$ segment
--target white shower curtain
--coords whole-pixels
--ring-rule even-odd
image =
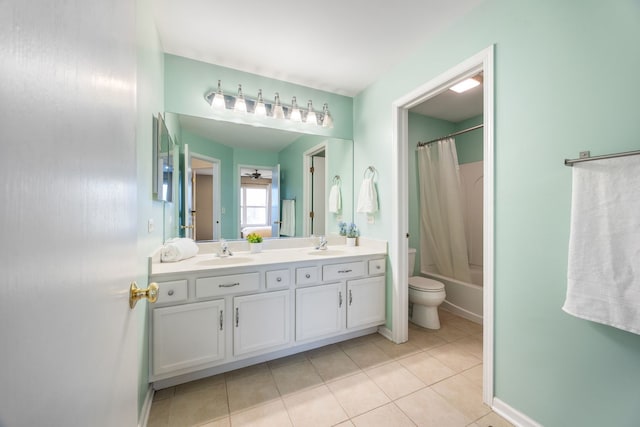
[[[430,258],[438,270],[439,274],[470,283],[469,265],[464,225],[464,216],[455,140],[451,138],[447,138],[440,141],[423,146],[418,149],[418,170],[420,193],[421,266],[425,266]]]

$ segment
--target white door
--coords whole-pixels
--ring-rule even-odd
[[[314,171],[312,175],[312,180],[313,193],[312,197],[313,203],[313,211],[314,215],[312,219],[312,233],[315,235],[326,235],[326,201],[326,182],[325,157],[313,156],[313,167]]]
[[[3,2],[0,30],[0,63],[3,67],[0,82],[0,112],[3,140],[0,161],[0,236],[0,426],[136,426],[137,420],[140,339],[137,334],[144,303],[132,310],[128,306],[128,287],[137,274],[137,241],[136,122],[136,60],[135,3],[127,0],[87,0],[65,7],[20,1]],[[152,117],[149,113],[146,124],[151,135]],[[139,196],[152,198],[150,191]]]
[[[290,320],[290,294],[288,290],[271,292],[238,297],[234,297],[234,355],[240,355],[257,351],[281,346],[289,342]]]
[[[195,177],[191,165],[192,159],[188,144],[184,144],[184,162],[183,179],[184,185],[183,214],[181,217],[181,232],[184,231],[184,237],[195,239],[195,213],[194,186]]]
[[[330,284],[296,289],[296,340],[300,341],[325,336],[329,336],[339,332],[345,327],[344,323],[346,302],[343,282]]]

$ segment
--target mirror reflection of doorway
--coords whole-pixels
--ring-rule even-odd
[[[315,236],[325,235],[327,231],[326,222],[327,218],[326,213],[326,188],[327,164],[326,160],[327,144],[324,142],[306,151],[303,156],[303,170],[305,170],[304,179],[305,196],[303,213],[304,227],[303,231],[305,236],[317,235]]]
[[[185,150],[186,158],[185,179],[185,205],[184,209],[185,221],[183,226],[186,237],[190,237],[197,241],[212,240],[220,239],[220,193],[219,172],[220,164],[219,160],[191,152]]]

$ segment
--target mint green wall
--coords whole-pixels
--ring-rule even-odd
[[[483,160],[483,129],[481,128],[457,136],[455,137],[458,160],[459,164],[469,163]],[[483,123],[483,115],[479,115],[454,124],[454,132],[466,129]]]
[[[288,122],[275,120],[265,121],[262,125],[286,130],[294,127],[297,131],[347,139],[352,139],[353,131],[353,99],[348,97],[257,75],[172,55],[165,54],[165,107],[168,111],[200,117],[213,117],[215,113],[204,98],[205,94],[217,87],[217,79],[221,80],[222,88],[225,94],[236,95],[238,88],[238,84],[242,84],[244,96],[253,98],[257,97],[258,89],[262,89],[265,100],[272,101],[275,92],[279,92],[282,103],[286,105],[290,104],[292,97],[296,95],[299,105],[306,107],[307,100],[312,99],[315,111],[321,111],[323,103],[327,102],[334,121],[334,128],[310,127],[305,125],[295,126]]]
[[[354,132],[356,172],[371,164],[377,168],[381,177],[378,183],[381,210],[375,224],[362,223],[363,234],[391,240],[391,171],[391,103],[495,42],[495,396],[546,427],[636,426],[640,417],[640,336],[571,317],[560,310],[565,298],[571,188],[571,168],[563,166],[563,159],[576,157],[579,151],[590,149],[593,155],[639,149],[638,103],[640,86],[632,84],[640,67],[640,3],[636,0],[515,2],[508,0],[486,0],[465,17],[453,24],[355,98]]]
[[[137,104],[136,131],[137,180],[138,186],[137,222],[138,226],[137,243],[137,274],[136,281],[141,288],[147,287],[148,279],[148,256],[163,243],[163,203],[152,201],[152,164],[153,116],[164,111],[163,100],[163,81],[164,75],[162,50],[153,18],[149,11],[151,7],[150,0],[136,0],[137,76],[136,100]],[[136,307],[135,314],[139,337],[138,354],[138,408],[140,414],[148,388],[149,353],[148,344],[147,303],[143,302]],[[150,234],[147,230],[148,219],[153,219],[156,230]]]

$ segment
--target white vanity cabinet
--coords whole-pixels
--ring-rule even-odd
[[[213,363],[225,358],[224,310],[225,306],[224,299],[211,301],[158,308],[152,310],[152,373],[159,375]]]
[[[289,290],[283,290],[236,297],[233,298],[234,327],[233,338],[234,352],[235,356],[271,349],[288,344],[290,339],[290,294]]]
[[[315,253],[299,261],[254,263],[250,265],[187,270],[182,267],[173,271],[152,274],[150,279],[158,283],[160,290],[159,302],[150,306],[150,380],[160,388],[242,367],[373,332],[385,322],[385,295],[384,254],[376,253],[364,256],[321,258]],[[193,262],[211,262],[197,257]]]

